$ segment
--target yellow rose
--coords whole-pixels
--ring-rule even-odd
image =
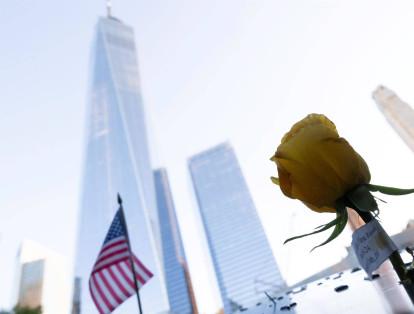
[[[335,212],[335,205],[336,201],[358,185],[370,183],[370,173],[367,165],[363,159],[350,145],[344,138],[339,137],[335,126],[326,116],[319,114],[310,114],[302,120],[296,123],[283,138],[275,154],[271,159],[277,166],[279,179],[273,178],[279,184],[282,191],[288,197],[300,200],[311,209],[318,212]]]

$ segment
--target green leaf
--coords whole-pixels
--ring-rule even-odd
[[[414,189],[401,189],[392,187],[382,186],[378,185],[366,184],[367,188],[372,192],[378,192],[389,195],[404,195],[414,193]]]
[[[280,183],[279,178],[273,177],[271,177],[271,180],[274,184],[279,185],[280,185]]]
[[[311,235],[322,232],[334,227],[334,229],[332,233],[327,240],[312,249],[311,251],[330,242],[338,236],[344,229],[348,221],[348,214],[346,208],[344,199],[338,200],[336,205],[337,217],[330,222],[324,225],[318,226],[316,231],[309,233],[293,237],[285,240],[284,244],[290,241]]]
[[[317,246],[313,247],[311,251],[311,252],[315,249],[324,245],[330,242],[336,238],[344,229],[346,225],[348,220],[348,216],[345,205],[343,201],[344,200],[341,200],[337,202],[337,215],[338,223],[336,224],[334,229],[332,233],[327,240]]]
[[[339,217],[326,224],[318,227],[316,228],[322,228],[316,231],[289,238],[286,240],[285,240],[283,244],[285,244],[293,240],[301,238],[318,233],[322,232],[336,225],[339,221]]]
[[[315,230],[326,226],[329,225],[334,226],[338,221],[338,220],[336,217],[335,219],[328,223],[327,224],[323,224],[314,228]]]
[[[359,210],[365,212],[376,211],[378,208],[377,201],[376,203],[375,199],[366,185],[359,185],[357,188],[351,191],[346,194],[346,198]]]

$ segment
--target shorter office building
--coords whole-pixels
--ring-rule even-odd
[[[234,149],[229,143],[222,143],[193,156],[188,160],[188,165],[194,190],[206,236],[222,300],[224,314],[231,314],[246,305],[250,305],[263,295],[264,290],[274,292],[282,290],[286,287],[284,280],[281,275],[252,198]]]
[[[65,314],[69,314],[70,310],[71,288],[72,282],[70,279],[69,267],[65,258],[57,253],[42,246],[34,242],[26,240],[21,246],[18,256],[18,260],[17,291],[15,304],[19,307],[24,308],[30,308],[35,309],[41,306],[42,314],[54,314],[58,313]]]
[[[177,219],[166,169],[162,168],[154,171],[154,177],[157,205],[160,222],[160,227],[162,243],[163,265],[170,307],[170,312],[174,314],[187,313],[198,313],[189,272],[181,238],[180,231]]]

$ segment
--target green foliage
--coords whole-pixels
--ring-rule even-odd
[[[361,184],[351,191],[350,191],[336,202],[336,218],[330,222],[321,226],[317,227],[315,231],[297,236],[292,237],[286,240],[284,244],[293,240],[322,232],[334,227],[333,231],[326,241],[312,249],[313,250],[328,243],[337,237],[344,229],[348,220],[348,215],[346,210],[346,206],[351,207],[360,212],[373,212],[376,217],[379,213],[378,205],[374,197],[370,192],[378,192],[390,195],[404,195],[414,193],[414,189],[402,189],[391,187],[382,186],[370,184]],[[272,182],[279,185],[279,179],[271,177]]]
[[[366,184],[367,188],[372,192],[379,192],[385,194],[392,195],[396,195],[396,196],[400,195],[404,195],[414,193],[414,189],[401,189],[392,187],[380,186],[381,185]]]
[[[42,314],[42,311],[40,306],[35,308],[25,307],[16,306],[14,309],[14,314]]]
[[[339,199],[341,200],[338,200],[336,205],[337,215],[338,222],[336,223],[333,231],[327,240],[317,246],[315,246],[312,250],[312,251],[318,247],[322,246],[330,242],[336,238],[344,229],[348,221],[348,214],[343,199]]]
[[[374,198],[370,192],[368,185],[359,185],[357,188],[352,191],[351,191],[346,194],[346,198],[350,201],[353,206],[354,209],[357,209],[364,212],[370,212],[370,211],[374,212],[378,211],[378,206]]]

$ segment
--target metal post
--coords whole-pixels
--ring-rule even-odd
[[[121,218],[123,225],[125,229],[126,235],[127,244],[129,253],[129,259],[131,266],[132,271],[133,273],[133,277],[136,293],[139,311],[139,314],[143,314],[141,303],[140,299],[138,282],[137,281],[135,268],[132,257],[132,253],[131,248],[128,231],[126,222],[123,208],[122,204],[122,200],[118,192],[117,198],[119,206],[119,209],[121,213]]]

